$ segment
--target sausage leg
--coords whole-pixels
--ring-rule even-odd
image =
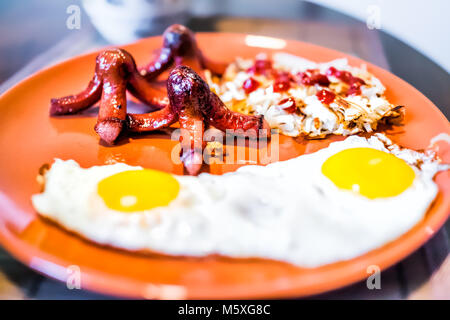
[[[93,78],[89,83],[86,89],[79,93],[80,94],[65,96],[67,97],[57,98],[51,99],[50,115],[53,116],[69,114],[73,114],[81,111],[88,108],[94,104],[100,99],[101,95],[101,87],[102,83],[96,73]]]
[[[127,127],[129,131],[136,132],[147,132],[161,129],[169,126],[178,120],[178,116],[172,110],[168,102],[165,108],[150,113],[140,114],[127,114]]]

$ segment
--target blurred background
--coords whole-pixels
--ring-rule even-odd
[[[44,66],[86,51],[94,50],[109,44],[122,44],[150,35],[159,34],[171,23],[183,23],[197,31],[223,31],[259,34],[304,40],[336,49],[358,56],[387,69],[409,82],[425,94],[449,116],[450,96],[447,92],[450,84],[449,70],[450,66],[450,20],[443,17],[442,13],[450,12],[450,0],[313,0],[309,1],[295,0],[73,0],[30,0],[14,1],[0,0],[0,85],[0,93],[22,78]]]
[[[308,1],[296,0],[26,0],[16,1],[0,0],[0,94],[28,76],[45,67],[86,52],[97,50],[104,46],[128,43],[143,37],[160,34],[171,23],[181,23],[196,31],[237,32],[301,40],[339,50],[359,57],[388,70],[412,84],[436,104],[446,116],[450,118],[450,21],[447,17],[450,7],[450,0],[312,0]],[[392,298],[423,297],[423,291],[433,283],[431,275],[442,263],[449,253],[449,243],[450,221],[426,245],[409,257],[383,273],[383,290],[369,291],[363,282],[325,295],[322,298]],[[64,285],[45,278],[23,266],[0,249],[0,298],[103,298],[103,296],[85,292],[69,292]]]

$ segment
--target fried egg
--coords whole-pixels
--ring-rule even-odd
[[[260,258],[278,260],[304,267],[315,267],[356,257],[398,238],[421,220],[438,192],[433,176],[440,170],[449,168],[439,163],[433,153],[421,153],[398,147],[380,133],[368,138],[353,136],[314,153],[264,166],[245,166],[234,172],[218,175],[203,173],[196,177],[175,175],[120,163],[82,168],[73,160],[56,160],[45,174],[45,188],[43,192],[32,196],[32,203],[38,213],[56,222],[65,228],[97,243],[133,251],[138,250],[174,255],[201,257],[213,254],[237,258]]]

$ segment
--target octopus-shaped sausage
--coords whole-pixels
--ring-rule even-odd
[[[51,100],[50,112],[52,116],[75,113],[85,109],[101,100],[98,118],[95,128],[101,139],[112,145],[124,129],[130,132],[147,132],[167,127],[177,121],[186,134],[180,136],[181,152],[180,157],[188,173],[192,175],[199,173],[202,163],[202,151],[205,145],[203,133],[206,126],[212,126],[223,131],[232,130],[236,133],[251,138],[270,137],[270,127],[262,116],[248,116],[229,110],[215,93],[210,90],[208,85],[194,69],[201,73],[205,67],[212,68],[214,72],[219,73],[224,69],[221,64],[215,64],[205,59],[198,47],[193,34],[189,29],[179,25],[173,25],[164,32],[164,44],[158,59],[139,71],[131,54],[122,49],[109,49],[99,54],[96,60],[95,74],[85,90],[79,94]],[[159,110],[143,114],[127,114],[126,90],[144,103]],[[152,87],[151,80],[156,79],[159,75],[173,64],[177,65],[171,72],[167,81],[167,98],[158,98],[158,92]],[[188,63],[192,68],[179,64]]]
[[[123,49],[113,49],[107,50],[98,55],[96,62],[95,74],[85,90],[78,94],[51,100],[50,114],[53,116],[77,113],[91,106],[101,99],[99,120],[96,126],[96,130],[102,139],[110,145],[114,142],[122,130],[124,121],[128,120],[128,126],[131,131],[150,131],[162,126],[169,125],[175,121],[173,114],[168,106],[167,98],[163,99],[159,98],[156,90],[146,82],[156,79],[163,72],[172,66],[172,64],[178,65],[182,63],[190,66],[200,74],[206,67],[217,73],[223,73],[227,65],[213,62],[205,57],[199,49],[192,31],[181,25],[172,25],[166,29],[163,35],[163,46],[157,59],[138,72],[133,57]],[[126,111],[125,88],[143,103],[151,106],[155,109],[162,109],[155,115],[149,116],[149,114],[137,115],[128,115],[126,120]],[[164,119],[160,122],[153,122],[152,118]]]
[[[129,130],[136,132],[145,132],[157,130],[170,125],[172,120],[178,120],[180,127],[187,135],[181,135],[181,159],[188,173],[194,175],[200,170],[202,162],[202,152],[206,142],[202,140],[205,127],[212,126],[225,132],[233,132],[239,135],[252,138],[270,137],[270,127],[262,116],[245,115],[229,110],[216,94],[211,91],[207,83],[193,70],[186,66],[178,66],[172,70],[167,81],[167,91],[170,103],[168,108],[150,113],[138,115],[129,115],[128,124]],[[183,140],[188,136],[188,141]]]
[[[246,115],[229,110],[216,94],[211,91],[207,83],[193,70],[186,66],[178,66],[172,70],[167,81],[167,90],[170,103],[170,109],[177,118],[181,129],[188,133],[188,141],[184,141],[186,135],[181,136],[181,159],[188,173],[194,175],[200,170],[202,162],[202,152],[206,142],[203,139],[203,133],[206,126],[212,126],[225,132],[233,132],[239,135],[252,138],[270,137],[270,127],[262,115],[258,116]],[[139,115],[142,126],[134,121],[128,122],[133,131],[142,132],[156,130],[161,128],[160,124],[166,120],[167,113],[158,111],[144,115]],[[157,124],[153,128],[151,124]]]
[[[176,120],[175,119],[169,120],[172,113],[167,112],[169,108],[168,98],[159,98],[155,89],[137,71],[135,62],[132,56],[126,51],[122,49],[110,49],[102,52],[97,57],[94,77],[89,83],[86,89],[79,94],[51,100],[50,115],[55,116],[60,115],[73,114],[88,108],[100,100],[100,105],[97,123],[95,129],[103,141],[109,144],[113,144],[121,132],[127,119],[127,107],[126,92],[127,90],[144,103],[151,106],[158,108],[160,112],[166,112],[166,122],[159,124],[163,126]],[[157,124],[151,124],[156,129]]]
[[[199,48],[193,32],[189,29],[182,25],[175,24],[168,27],[163,34],[163,45],[157,58],[146,66],[140,69],[140,73],[148,80],[152,80],[156,78],[162,73],[173,65],[187,65],[194,69],[197,73],[201,73],[203,69],[209,69],[212,73],[220,75],[223,74],[227,66],[227,64],[214,61],[207,58]]]

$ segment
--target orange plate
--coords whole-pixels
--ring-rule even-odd
[[[23,81],[0,97],[1,122],[0,139],[0,243],[16,258],[39,272],[65,282],[69,275],[67,266],[76,265],[81,269],[81,287],[95,291],[126,297],[163,298],[227,298],[296,297],[314,294],[344,286],[367,277],[367,267],[374,264],[384,269],[404,258],[428,240],[448,218],[450,199],[450,172],[441,172],[436,178],[440,193],[424,220],[400,238],[378,249],[354,259],[314,269],[305,269],[282,263],[262,260],[238,260],[210,257],[201,259],[146,256],[98,246],[66,232],[53,224],[38,218],[30,203],[30,196],[40,191],[35,177],[42,163],[51,163],[55,157],[75,160],[85,167],[104,164],[111,160],[182,174],[182,166],[171,163],[170,152],[176,144],[166,133],[156,133],[132,137],[114,147],[106,147],[100,144],[93,128],[96,120],[94,111],[83,115],[54,118],[48,116],[50,98],[75,93],[84,88],[93,74],[96,53],[91,53],[67,61],[42,71]],[[389,130],[388,135],[396,142],[406,147],[417,149],[426,148],[431,138],[442,132],[450,133],[449,122],[428,99],[410,85],[388,72],[361,60],[342,53],[302,42],[280,40],[255,42],[245,34],[197,34],[200,46],[208,56],[218,60],[231,61],[237,56],[251,57],[260,52],[272,52],[271,45],[277,45],[280,50],[300,55],[315,61],[328,61],[336,58],[347,57],[352,65],[367,64],[369,70],[379,78],[388,89],[387,96],[393,103],[406,106],[405,125]],[[280,141],[280,160],[288,159],[325,146],[337,137],[319,141],[308,141],[281,136]],[[139,65],[148,62],[152,51],[160,46],[161,38],[155,36],[124,47],[134,55]],[[215,165],[210,172],[219,173],[234,170],[237,166]],[[450,162],[450,153],[441,154],[445,162]]]

